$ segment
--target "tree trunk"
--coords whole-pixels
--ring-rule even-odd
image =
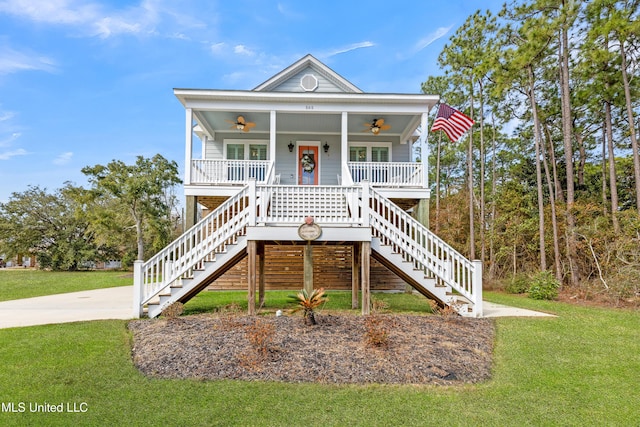
[[[576,225],[574,213],[575,192],[574,181],[572,134],[571,102],[570,97],[569,74],[569,65],[568,18],[566,18],[561,27],[560,36],[559,52],[560,56],[560,90],[562,110],[562,119],[563,141],[566,165],[566,204],[567,240],[567,256],[571,270],[571,283],[576,286],[580,281],[578,266],[576,262],[577,254],[577,245],[575,231]],[[567,1],[562,1],[563,10],[568,9]]]
[[[602,216],[607,217],[609,213],[607,206],[608,202],[607,189],[607,173],[606,140],[606,124],[603,123],[602,133],[601,154],[602,158],[601,171],[601,177],[602,183],[601,187],[602,205]]]
[[[137,246],[137,260],[145,261],[144,260],[144,249],[143,230],[143,226],[142,221],[140,218],[136,217],[135,221],[136,221]]]
[[[492,176],[491,197],[491,215],[490,234],[489,274],[491,278],[495,277],[496,271],[496,257],[494,243],[496,211],[496,193],[497,189],[496,182],[496,138],[495,121],[492,113],[492,155],[491,172]]]
[[[485,232],[486,226],[485,219],[486,221],[485,204],[485,161],[484,138],[484,118],[483,120],[484,109],[483,100],[484,96],[482,79],[479,80],[480,110],[479,114],[480,120],[480,151],[479,155],[480,163],[480,228],[481,259],[484,264],[486,257],[486,251]]]
[[[557,161],[555,155],[555,149],[552,137],[550,132],[548,126],[545,125],[545,134],[549,143],[549,153],[548,157],[552,166],[553,178],[553,186],[555,194],[555,200],[560,203],[564,203],[565,201],[563,192],[558,175],[557,168]]]
[[[557,217],[556,204],[554,193],[554,185],[551,179],[547,158],[544,153],[545,151],[543,142],[542,158],[548,187],[551,212],[551,217],[553,237],[554,257],[555,277],[560,283],[562,280],[561,255],[559,245],[559,234]]]
[[[609,173],[609,181],[611,205],[612,223],[615,234],[620,234],[620,226],[617,215],[619,207],[619,203],[617,187],[617,178],[615,160],[615,152],[614,148],[611,111],[611,105],[609,102],[605,102],[605,124],[607,140]]]
[[[627,64],[625,47],[623,40],[620,40],[621,68],[624,90],[627,115],[631,140],[632,151],[634,170],[636,197],[636,206],[638,214],[640,215],[640,156],[634,121],[630,87],[627,72]]]
[[[584,144],[583,135],[577,131],[575,135],[577,146],[578,144],[579,158],[577,172],[577,180],[579,188],[584,188],[585,183],[584,178],[584,171],[586,163],[587,158],[586,151]]]
[[[532,110],[534,126],[535,164],[536,168],[537,190],[539,225],[539,240],[540,262],[540,270],[544,272],[547,268],[546,263],[544,209],[544,203],[543,186],[540,159],[540,148],[541,142],[540,127],[535,96],[534,78],[531,64],[527,67],[529,82],[529,98]]]

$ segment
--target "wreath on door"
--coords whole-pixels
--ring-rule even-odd
[[[311,171],[312,173],[315,168],[315,163],[311,156],[307,154],[302,155],[301,164],[304,172],[310,173]]]

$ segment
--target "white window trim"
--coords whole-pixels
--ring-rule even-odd
[[[369,141],[367,142],[356,141],[352,141],[348,143],[348,154],[351,147],[366,147],[366,162],[371,162],[372,156],[372,147],[387,147],[389,151],[389,162],[393,162],[392,155],[393,152],[392,147],[393,146],[392,142]]]
[[[235,144],[240,145],[240,144],[244,145],[244,160],[249,160],[250,156],[250,145],[265,145],[267,149],[266,152],[267,156],[267,160],[269,160],[269,140],[259,139],[223,139],[223,158],[227,160],[227,148],[228,144]]]

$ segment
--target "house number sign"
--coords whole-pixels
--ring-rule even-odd
[[[317,239],[322,235],[322,230],[320,226],[314,223],[314,219],[311,217],[307,217],[304,222],[298,229],[298,234],[301,239],[308,241],[312,241]]]

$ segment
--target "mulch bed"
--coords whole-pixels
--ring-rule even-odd
[[[305,325],[301,316],[253,316],[217,314],[185,316],[174,319],[138,320],[128,323],[134,338],[132,354],[134,363],[141,372],[150,377],[165,378],[229,379],[275,381],[294,383],[303,382],[364,384],[369,383],[437,384],[448,385],[479,382],[490,379],[495,328],[490,319],[471,319],[454,316],[437,316],[378,314],[371,316],[360,316],[345,314],[316,314],[317,325]]]

